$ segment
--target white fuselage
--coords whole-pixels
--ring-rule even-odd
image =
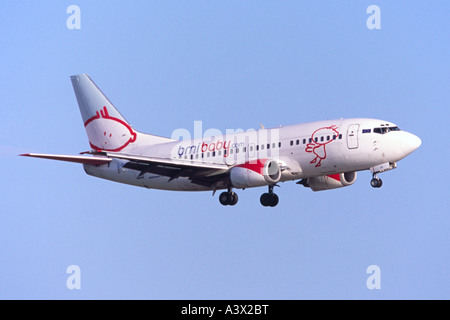
[[[197,139],[179,141],[147,146],[139,146],[129,151],[135,155],[147,155],[155,158],[176,160],[192,164],[204,163],[225,165],[229,167],[255,162],[259,159],[273,159],[278,161],[283,169],[280,181],[295,180],[339,173],[354,172],[369,169],[388,162],[394,164],[415,150],[420,144],[420,139],[410,133],[400,130],[394,123],[373,119],[354,118],[313,122],[269,129],[251,130],[245,132]],[[124,168],[125,160],[113,159],[109,164],[97,165],[84,164],[85,171],[91,175],[118,182],[149,188],[184,191],[201,191],[233,187],[226,180],[214,186],[214,188],[194,183],[189,178],[181,177],[173,179],[152,173],[140,173],[135,170]]]

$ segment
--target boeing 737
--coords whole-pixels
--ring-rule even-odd
[[[232,190],[266,186],[269,190],[261,195],[260,201],[263,206],[275,207],[280,202],[273,189],[279,182],[292,181],[316,191],[339,188],[352,185],[356,180],[358,171],[368,170],[372,173],[371,186],[379,189],[383,183],[378,174],[397,167],[397,162],[409,155],[421,145],[421,140],[413,134],[402,130],[394,123],[382,120],[361,118],[330,120],[284,126],[194,139],[177,140],[139,132],[130,125],[87,74],[70,76],[91,149],[78,155],[62,155],[31,153],[21,155],[25,156],[81,163],[88,175],[123,183],[147,188],[180,191],[208,191],[227,190],[218,195],[221,205],[236,205],[239,196]]]

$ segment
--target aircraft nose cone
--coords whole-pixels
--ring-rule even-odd
[[[409,133],[407,133],[402,142],[402,151],[407,155],[408,155],[413,152],[420,147],[420,146],[422,142],[420,138],[413,134]]]

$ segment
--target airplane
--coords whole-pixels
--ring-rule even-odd
[[[194,139],[179,140],[143,133],[134,129],[125,119],[87,74],[71,75],[71,80],[91,149],[78,155],[68,155],[29,153],[19,155],[24,156],[80,163],[88,175],[126,184],[153,189],[180,191],[213,191],[213,197],[217,190],[226,190],[219,195],[219,202],[223,205],[235,206],[238,201],[238,194],[232,190],[267,186],[269,190],[261,195],[260,202],[264,207],[275,207],[280,201],[273,188],[281,182],[293,181],[314,191],[320,191],[350,186],[355,182],[359,171],[370,170],[372,177],[370,183],[373,188],[380,188],[383,182],[377,175],[397,167],[397,163],[421,146],[421,139],[413,134],[402,130],[394,123],[377,119],[357,118],[320,121],[269,128],[230,133]]]

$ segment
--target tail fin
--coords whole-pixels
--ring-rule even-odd
[[[95,150],[100,150],[117,152],[127,150],[137,146],[157,144],[174,141],[174,140],[157,136],[140,133],[132,128],[131,126],[90,78],[87,74],[70,76],[78,103],[83,121],[90,144],[91,148]]]

